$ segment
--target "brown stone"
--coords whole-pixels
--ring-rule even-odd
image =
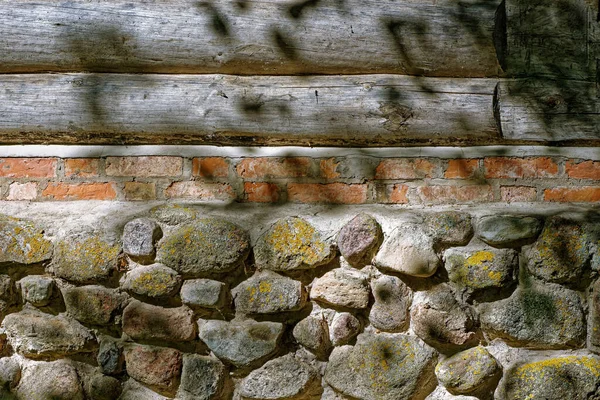
[[[123,331],[133,339],[148,340],[183,341],[190,341],[195,339],[196,335],[196,326],[193,319],[193,311],[186,306],[175,308],[165,308],[143,303],[134,299],[125,309],[123,315]]]
[[[182,366],[182,354],[177,350],[173,349],[142,345],[132,345],[125,347],[124,352],[127,372],[129,376],[159,391],[172,392],[175,390],[178,384]]]

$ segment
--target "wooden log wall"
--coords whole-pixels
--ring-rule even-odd
[[[131,2],[120,0],[77,0],[66,2],[0,0],[0,143],[198,143],[245,145],[315,145],[390,146],[454,144],[561,143],[595,144],[600,138],[597,99],[598,5],[588,0],[559,0],[551,3],[538,0],[361,0],[191,1],[187,0]]]

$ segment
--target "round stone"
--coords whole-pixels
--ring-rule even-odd
[[[502,374],[502,368],[494,357],[482,346],[478,346],[458,353],[440,362],[436,367],[435,372],[439,382],[443,384],[450,393],[458,395],[477,394],[484,394],[489,398]]]

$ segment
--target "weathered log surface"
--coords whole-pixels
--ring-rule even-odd
[[[505,25],[496,23],[499,0],[335,0],[275,1],[233,0],[204,1],[186,0],[133,2],[128,0],[77,0],[65,2],[44,1],[0,0],[0,72],[7,73],[54,71],[58,72],[219,73],[247,75],[345,74],[388,73],[433,76],[479,77],[497,76],[501,72],[493,40],[503,42]]]
[[[197,143],[252,145],[338,145],[367,146],[489,142],[499,138],[492,105],[496,79],[474,79],[424,78],[404,76],[374,75],[291,77],[246,77],[223,75],[55,74],[26,74],[22,75],[0,75],[0,143],[109,143],[113,144],[136,143]]]

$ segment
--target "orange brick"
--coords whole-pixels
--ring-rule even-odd
[[[558,166],[551,158],[545,157],[519,158],[497,157],[492,157],[484,159],[485,173],[485,178],[537,178],[556,177],[558,173]]]
[[[445,172],[444,177],[450,179],[461,178],[465,179],[475,177],[478,171],[479,159],[454,159],[448,161],[448,166]]]
[[[42,194],[44,197],[56,200],[114,200],[116,197],[116,192],[113,183],[79,183],[75,184],[59,183],[51,183],[43,190]]]
[[[600,187],[586,186],[582,187],[562,187],[550,189],[546,189],[544,192],[544,200],[555,202],[596,202],[600,201]]]
[[[240,161],[236,168],[238,175],[246,179],[284,178],[301,177],[310,175],[311,160],[305,157],[275,158],[259,157],[261,158],[247,158]]]
[[[54,158],[0,158],[0,177],[21,178],[47,178],[54,177],[55,175],[57,160]]]
[[[578,163],[570,160],[566,164],[566,172],[570,178],[583,179],[592,179],[596,180],[600,179],[600,162],[594,161],[586,161]]]
[[[167,198],[191,198],[205,200],[232,200],[236,197],[233,189],[229,184],[213,183],[209,183],[197,181],[184,181],[180,182],[174,182],[166,189],[165,194]]]
[[[128,200],[138,201],[145,200],[154,200],[156,197],[156,189],[154,183],[132,182],[125,182],[124,187],[124,191],[125,199]]]
[[[501,196],[501,200],[507,202],[533,202],[537,200],[537,190],[535,187],[521,186],[503,186],[500,188]]]
[[[161,156],[142,156],[138,157],[107,157],[105,171],[107,176],[120,176],[147,177],[178,176],[182,174],[182,169],[183,161],[181,157]]]
[[[288,184],[288,200],[292,202],[309,203],[322,203],[345,204],[361,204],[366,202],[367,198],[367,186],[364,184],[346,184],[342,183],[320,184],[293,184]]]
[[[429,204],[449,204],[492,201],[493,197],[492,188],[488,185],[476,185],[454,186],[443,186],[427,186],[419,187],[417,191],[422,201]]]
[[[77,158],[73,159],[64,159],[65,169],[65,177],[97,177],[99,174],[99,159],[95,158]]]
[[[404,158],[400,159],[387,159],[380,162],[376,169],[375,179],[416,179],[429,178],[433,177],[435,170],[435,165],[428,160],[422,159],[415,159]]]
[[[220,157],[208,157],[206,158],[194,158],[192,164],[192,172],[193,176],[196,176],[210,178],[223,178],[228,176],[229,168],[229,163],[227,159]]]
[[[265,202],[263,203],[277,202],[280,197],[280,191],[279,187],[275,184],[267,183],[263,183],[246,182],[244,185],[244,190],[247,196],[247,200],[251,202]]]
[[[393,185],[389,196],[389,202],[394,203],[400,204],[404,204],[408,203],[407,194],[408,190],[408,186],[404,185]]]
[[[328,159],[324,159],[320,160],[320,166],[321,176],[326,179],[335,179],[340,177],[340,173],[336,171],[339,164],[335,158],[330,158]]]

